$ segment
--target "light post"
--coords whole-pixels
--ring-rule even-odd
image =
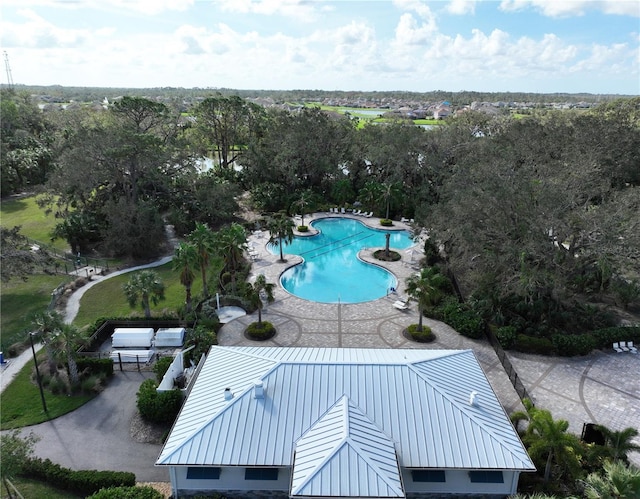
[[[42,383],[35,351],[33,340],[33,332],[30,332],[29,335],[30,341],[36,372],[37,380],[43,407],[45,413],[48,413],[44,394],[43,390]]]

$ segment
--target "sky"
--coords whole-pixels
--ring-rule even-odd
[[[269,90],[417,91],[450,91],[622,94],[640,95],[640,0],[459,0],[443,1],[397,0],[2,0],[0,10],[0,44],[8,59],[14,84],[141,88],[152,87],[217,88]],[[0,82],[8,82],[6,59]]]

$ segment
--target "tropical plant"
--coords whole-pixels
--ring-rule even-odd
[[[530,421],[532,415],[535,410],[535,406],[531,400],[527,398],[521,400],[526,411],[515,411],[510,414],[510,419],[516,430],[520,434],[519,425],[521,421]]]
[[[394,183],[390,182],[384,182],[381,187],[381,192],[385,200],[386,213],[385,218],[389,219],[390,210],[391,202],[398,197],[401,191],[401,185],[397,182]]]
[[[258,324],[262,324],[262,310],[264,306],[262,295],[264,293],[267,302],[271,304],[274,300],[274,294],[273,294],[275,286],[273,283],[268,283],[264,274],[259,274],[256,278],[254,284],[248,286],[248,297],[251,305],[256,307],[258,311]]]
[[[601,432],[605,439],[605,445],[610,456],[614,460],[620,460],[628,464],[628,458],[627,456],[629,452],[640,452],[640,445],[634,443],[633,440],[639,433],[637,429],[631,427],[618,431],[614,431],[603,425],[598,425],[597,429]]]
[[[268,221],[267,227],[270,233],[269,243],[279,247],[280,255],[280,262],[284,262],[283,247],[283,243],[290,243],[294,238],[293,228],[294,224],[289,217],[282,213],[281,213],[273,217]]]
[[[597,473],[590,473],[586,478],[584,482],[584,494],[587,499],[635,499],[640,497],[640,470],[626,466],[623,462],[617,461],[612,462],[608,461],[603,464],[603,474]]]
[[[562,471],[566,471],[573,475],[579,472],[580,464],[577,453],[580,449],[580,441],[576,436],[567,432],[569,425],[568,421],[562,419],[554,420],[549,410],[535,408],[531,410],[529,424],[524,440],[528,447],[529,453],[533,459],[540,458],[546,458],[544,477],[544,482],[547,483],[551,477],[552,467],[554,462],[559,465]]]
[[[232,223],[231,225],[220,230],[216,236],[216,248],[218,252],[222,257],[224,261],[226,270],[231,273],[232,282],[232,286],[235,291],[236,283],[236,273],[239,267],[243,253],[247,247],[247,241],[245,229],[239,223]]]
[[[441,274],[438,267],[426,267],[421,270],[419,274],[407,278],[406,285],[406,290],[410,299],[417,302],[419,310],[419,314],[418,331],[422,331],[423,318],[424,312],[427,308],[435,304],[442,295],[444,287],[448,285],[448,280],[445,276]]]
[[[310,190],[306,190],[300,194],[299,198],[294,204],[300,208],[301,218],[301,225],[304,226],[304,218],[307,208],[311,205],[312,194]]]
[[[27,462],[34,452],[34,447],[39,438],[31,432],[26,437],[22,438],[18,429],[11,432],[3,434],[0,438],[0,474],[9,498],[14,498],[10,480],[21,473]]]
[[[56,372],[57,364],[53,343],[55,332],[61,329],[64,324],[62,316],[58,312],[52,311],[46,311],[37,313],[32,321],[32,327],[34,331],[39,337],[45,348],[47,359],[49,374],[52,375]]]
[[[151,270],[144,270],[135,273],[131,276],[127,283],[123,285],[123,289],[130,306],[135,307],[139,301],[144,309],[146,319],[151,317],[150,302],[154,305],[165,298],[164,292],[165,288],[157,273]]]
[[[195,246],[197,253],[197,264],[200,269],[203,285],[203,295],[205,299],[209,297],[209,293],[207,281],[207,272],[211,256],[214,251],[215,246],[213,233],[206,224],[197,223],[195,228],[189,235],[188,240]]]
[[[186,313],[192,312],[192,297],[191,290],[195,275],[194,269],[198,267],[199,257],[197,247],[192,243],[183,243],[179,244],[175,251],[174,257],[172,261],[173,270],[179,272],[180,283],[185,287],[186,299],[185,297]]]
[[[76,353],[77,347],[83,343],[84,339],[84,333],[78,328],[71,324],[64,324],[61,328],[56,330],[53,334],[52,345],[57,356],[64,358],[68,365],[69,375],[72,386],[77,386],[79,382],[79,375],[76,360]]]

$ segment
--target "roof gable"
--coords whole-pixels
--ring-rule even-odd
[[[404,497],[402,483],[394,446],[390,439],[371,421],[344,394],[335,405],[312,426],[297,442],[293,464],[291,491],[291,497],[305,496],[376,497]],[[344,470],[358,470],[358,473],[351,474],[349,480],[339,480]]]

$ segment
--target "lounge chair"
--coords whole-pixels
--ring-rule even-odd
[[[345,208],[343,207],[340,212],[341,214],[345,214],[346,212]]]
[[[393,307],[399,310],[400,310],[404,311],[409,309],[409,308],[406,301],[401,300],[397,300],[393,303]]]
[[[627,351],[626,346],[625,349],[621,348],[619,343],[618,342],[614,342],[616,343],[613,343],[613,348],[617,353],[621,353],[625,351]]]
[[[355,210],[351,213],[354,215],[359,216],[361,214],[361,210],[359,209],[357,210]]]
[[[370,218],[372,217],[374,212],[372,211],[364,215],[366,218]]]
[[[409,222],[409,219],[404,217],[401,217],[401,221],[402,223],[406,223]]]
[[[638,353],[638,351],[636,347],[634,346],[634,342],[632,341],[627,341],[626,343],[626,347],[631,353],[636,354]]]

